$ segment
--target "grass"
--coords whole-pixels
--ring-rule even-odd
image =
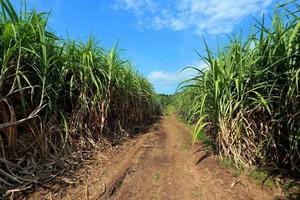
[[[266,172],[256,169],[252,169],[249,173],[249,177],[253,179],[254,181],[255,179],[258,183],[262,183],[266,186],[270,188],[273,188],[275,185],[274,181],[272,180]]]
[[[212,140],[206,135],[204,131],[202,131],[198,133],[196,137],[196,140],[200,140],[201,141],[205,144],[210,145],[212,144]]]
[[[241,166],[237,166],[233,160],[227,159],[222,158],[218,160],[220,165],[227,170],[233,175],[236,177],[240,177],[244,175],[249,179],[254,181],[258,183],[258,184],[262,184],[270,188],[273,188],[275,185],[274,180],[265,172],[261,170],[254,168],[250,169],[252,170],[247,171]]]
[[[199,132],[196,136],[196,138],[194,138],[194,143],[195,141],[199,141],[203,142],[203,144],[207,145],[208,149],[212,151],[213,151],[214,147],[214,144],[211,138],[203,131]],[[186,127],[193,133],[196,127],[195,126],[195,125],[190,123],[186,120],[180,116],[178,115],[176,115],[178,121],[184,124],[185,124]],[[174,109],[173,113],[176,113]]]
[[[167,116],[169,116],[175,113],[175,109],[173,105],[167,105],[164,112]]]
[[[153,176],[153,180],[158,181],[160,180],[161,176],[160,172],[155,172],[155,174]]]
[[[236,177],[240,177],[242,175],[243,171],[244,170],[240,167],[236,166],[236,165],[233,161],[228,159],[221,158],[218,160],[220,165],[227,170]]]

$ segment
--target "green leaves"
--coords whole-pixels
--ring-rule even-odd
[[[14,7],[12,5],[9,0],[0,0],[0,2],[2,10],[2,20],[3,18],[5,22],[7,19],[7,14],[11,21],[12,20],[14,22],[18,22],[19,20],[19,18],[16,12],[15,11]]]
[[[104,50],[96,41],[94,37],[89,38],[86,42],[60,39],[53,33],[47,30],[48,13],[29,12],[21,8],[19,16],[15,11],[9,0],[0,0],[1,9],[0,32],[0,128],[1,153],[0,163],[5,173],[0,174],[0,194],[6,186],[15,186],[19,182],[19,177],[30,177],[24,183],[37,182],[37,177],[48,177],[46,168],[37,165],[50,160],[51,163],[44,164],[51,167],[51,176],[70,165],[70,158],[74,152],[81,148],[88,149],[97,145],[104,138],[113,142],[121,139],[125,132],[130,132],[137,125],[146,121],[160,110],[154,89],[147,79],[132,67],[129,61],[122,60],[118,48],[114,47],[109,50]],[[19,175],[15,180],[11,179],[15,174]],[[69,155],[67,159],[61,158]],[[8,167],[7,162],[11,163]]]
[[[219,154],[225,156],[232,157],[236,164],[248,165],[253,164],[264,166],[272,164],[276,167],[288,168],[295,173],[299,173],[300,164],[299,151],[300,115],[299,117],[300,107],[299,98],[300,50],[299,5],[295,1],[278,8],[282,10],[276,11],[270,27],[266,27],[265,18],[256,21],[254,34],[250,34],[246,40],[242,40],[240,36],[232,36],[228,45],[214,53],[204,41],[206,49],[206,56],[198,55],[207,63],[208,68],[195,70],[195,77],[182,83],[180,92],[177,97],[178,114],[196,126],[193,137],[193,141],[205,131],[215,143]],[[290,160],[285,162],[282,160]]]
[[[193,142],[194,144],[201,133],[202,135],[202,133],[204,129],[209,123],[207,122],[205,122],[205,120],[207,117],[207,115],[202,115],[198,120],[195,126],[195,128],[193,134]]]

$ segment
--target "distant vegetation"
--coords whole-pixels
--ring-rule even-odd
[[[180,117],[195,126],[194,140],[203,138],[214,145],[215,151],[222,157],[229,158],[233,165],[247,167],[253,166],[299,177],[300,171],[300,25],[299,19],[300,5],[295,2],[281,6],[275,13],[270,27],[265,25],[264,19],[255,23],[253,33],[245,40],[237,36],[231,38],[227,46],[214,52],[206,44],[206,56],[202,57],[208,67],[204,69],[195,69],[197,75],[190,80],[186,81],[176,95],[157,95],[149,81],[132,67],[129,61],[121,59],[117,47],[105,51],[92,37],[85,42],[68,39],[63,41],[47,28],[48,14],[23,9],[17,14],[9,0],[1,0],[0,22],[0,194],[12,188],[22,185],[23,190],[29,188],[38,183],[45,183],[64,171],[72,169],[86,157],[90,149],[106,144],[114,144],[137,126],[147,121],[163,110],[170,114],[174,109]]]
[[[158,95],[158,99],[161,105],[162,109],[164,109],[169,105],[172,103],[172,96],[174,95],[160,94]]]
[[[116,142],[136,125],[141,124],[160,112],[160,106],[152,85],[125,60],[121,59],[117,49],[106,50],[102,48],[92,38],[85,42],[59,39],[54,33],[48,30],[47,25],[48,14],[23,10],[18,14],[8,0],[0,0],[1,5],[0,28],[0,162],[0,193],[19,184],[31,188],[31,184],[51,179],[58,173],[70,169],[84,158],[88,149],[105,143],[105,140]],[[78,150],[85,150],[79,154]]]
[[[296,1],[289,4],[279,6],[274,15],[271,26],[266,26],[265,19],[255,22],[253,33],[248,36],[246,40],[239,36],[231,37],[230,42],[227,46],[215,52],[206,45],[206,56],[202,57],[208,67],[204,69],[196,69],[197,75],[192,79],[186,82],[184,86],[173,98],[178,115],[195,125],[194,140],[201,134],[207,134],[214,143],[216,152],[222,157],[230,158],[237,165],[245,167],[256,166],[275,172],[292,175],[300,175],[300,89],[299,85],[300,73],[300,25],[299,18],[300,6]]]

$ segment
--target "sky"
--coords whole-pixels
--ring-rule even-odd
[[[180,82],[193,76],[195,72],[191,70],[180,72],[184,67],[190,66],[203,67],[204,63],[200,59],[195,50],[202,55],[205,55],[203,37],[211,48],[215,49],[225,45],[230,35],[238,33],[242,30],[244,35],[251,30],[251,26],[255,18],[260,19],[265,14],[272,14],[272,11],[278,1],[272,0],[84,0],[27,0],[27,7],[36,9],[40,11],[52,12],[49,21],[49,28],[62,38],[70,37],[76,39],[86,40],[91,35],[96,37],[100,45],[107,49],[117,44],[121,52],[122,57],[130,59],[136,69],[146,76],[154,86],[155,90],[159,93],[171,94],[175,92],[177,87]],[[11,0],[16,6],[20,5],[21,0]],[[286,2],[282,0],[278,2]]]

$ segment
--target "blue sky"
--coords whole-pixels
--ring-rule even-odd
[[[261,18],[263,13],[270,14],[275,4],[275,0],[91,0],[87,1],[79,0],[27,0],[27,6],[31,8],[35,8],[40,11],[51,11],[51,16],[49,22],[49,26],[55,33],[64,38],[68,35],[72,38],[79,38],[84,40],[92,34],[96,37],[101,45],[106,48],[110,48],[117,43],[122,51],[123,56],[130,59],[136,68],[152,82],[157,92],[162,93],[174,93],[179,82],[192,76],[194,72],[188,71],[178,73],[183,67],[192,65],[200,67],[203,65],[194,51],[194,49],[204,54],[204,48],[202,36],[204,36],[210,46],[214,48],[225,44],[229,34],[238,33],[242,28],[245,35],[250,30],[250,26],[253,21],[252,17]],[[19,5],[21,1],[13,0],[14,5]]]

